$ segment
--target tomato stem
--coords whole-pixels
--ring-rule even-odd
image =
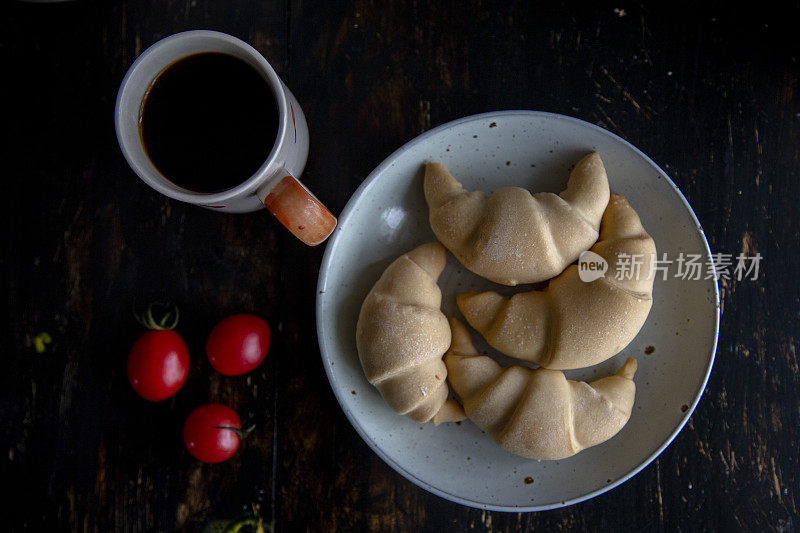
[[[151,330],[160,330],[173,329],[177,326],[179,319],[179,310],[176,304],[170,303],[153,302],[147,306],[146,310],[140,315],[134,309],[134,316],[139,323],[144,327]],[[158,320],[154,314],[154,309],[162,311],[161,315],[157,312]]]
[[[242,440],[253,431],[256,427],[254,423],[244,428],[240,428],[225,426],[212,426],[216,429],[223,429],[231,431],[235,433],[239,436],[240,440]]]

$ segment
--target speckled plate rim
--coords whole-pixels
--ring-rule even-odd
[[[644,153],[626,140],[597,125],[572,117],[549,112],[525,110],[506,110],[472,115],[449,122],[432,129],[412,139],[390,155],[372,171],[352,195],[339,217],[339,223],[326,247],[320,269],[317,287],[316,314],[316,326],[323,365],[335,396],[346,416],[359,435],[381,459],[404,477],[419,487],[448,500],[474,508],[506,512],[533,512],[561,508],[588,500],[614,489],[634,476],[656,459],[672,442],[687,423],[697,406],[706,388],[714,363],[718,341],[720,324],[720,304],[718,283],[713,281],[715,306],[714,335],[706,369],[700,386],[688,410],[671,434],[653,453],[634,469],[605,486],[581,496],[553,504],[524,506],[505,506],[488,504],[468,499],[442,490],[416,477],[387,455],[366,433],[353,414],[346,406],[345,398],[331,366],[323,363],[330,348],[322,329],[322,295],[325,291],[330,263],[335,255],[341,231],[361,199],[380,177],[403,153],[435,136],[443,131],[468,122],[513,116],[519,116],[571,122],[581,127],[593,130],[629,148],[655,169],[667,182],[682,202],[695,224],[706,253],[711,257],[711,251],[703,229],[693,209],[678,187],[664,171]]]

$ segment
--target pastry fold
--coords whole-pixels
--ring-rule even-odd
[[[448,399],[447,370],[441,358],[450,345],[451,335],[447,320],[440,308],[442,296],[437,281],[446,263],[446,250],[440,243],[427,243],[401,256],[387,268],[368,294],[360,310],[356,335],[359,358],[367,380],[377,388],[391,409],[418,422],[432,421],[436,424],[463,419],[465,415],[457,402]]]
[[[504,354],[552,369],[573,369],[595,365],[617,354],[629,344],[643,326],[651,308],[656,248],[653,240],[644,229],[638,216],[624,197],[613,194],[603,217],[599,240],[591,249],[591,261],[571,266],[551,281],[545,290],[518,293],[510,297],[493,292],[459,294],[457,304],[469,324],[482,334],[489,344]],[[597,265],[604,261],[608,265],[603,277],[589,281],[582,281],[580,268],[591,262]],[[592,272],[583,270],[584,277]]]
[[[425,170],[424,190],[429,209],[429,222],[438,240],[447,247],[466,268],[491,281],[510,286],[547,280],[559,274],[597,240],[600,221],[609,199],[609,187],[606,172],[599,154],[594,152],[581,159],[572,171],[566,189],[558,195],[544,192],[532,194],[526,189],[515,187],[500,188],[489,195],[482,191],[466,191],[441,163],[428,163]]]
[[[451,319],[452,344],[445,358],[451,385],[461,399],[467,415],[478,427],[492,437],[501,447],[514,454],[537,460],[556,460],[566,458],[609,439],[622,429],[629,419],[635,396],[635,385],[632,379],[637,367],[636,361],[630,357],[616,374],[590,383],[567,380],[562,372],[541,368],[534,370],[522,366],[502,367],[489,357],[478,354],[464,325],[456,319]]]

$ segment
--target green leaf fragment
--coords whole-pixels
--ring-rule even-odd
[[[43,354],[46,350],[46,345],[52,343],[52,338],[50,334],[46,332],[41,332],[34,337],[33,342],[34,348],[37,354]]]
[[[271,524],[265,525],[261,519],[248,518],[239,520],[215,520],[210,522],[205,525],[202,531],[204,533],[264,533],[275,530]]]

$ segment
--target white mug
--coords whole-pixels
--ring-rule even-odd
[[[309,246],[324,242],[336,226],[336,219],[298,179],[305,166],[309,148],[308,127],[303,113],[296,99],[263,56],[250,45],[232,36],[215,31],[195,30],[176,34],[158,41],[139,56],[130,68],[123,80],[117,96],[115,115],[116,132],[120,147],[130,166],[142,180],[158,192],[177,200],[224,212],[239,213],[255,211],[266,207],[296,236]],[[236,186],[222,192],[202,193],[186,189],[175,184],[162,175],[149,159],[141,139],[140,125],[143,103],[151,86],[164,70],[179,59],[203,52],[219,52],[239,58],[257,70],[267,82],[278,108],[279,126],[277,137],[268,157],[255,174]]]

